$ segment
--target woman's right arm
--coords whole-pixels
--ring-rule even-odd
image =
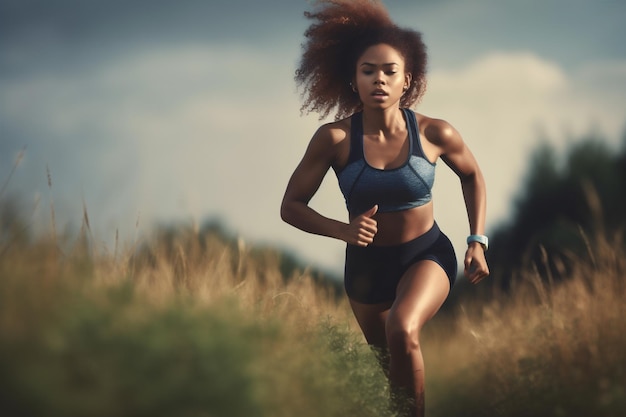
[[[335,160],[337,144],[342,139],[337,137],[346,133],[338,129],[333,129],[328,125],[320,127],[313,137],[301,161],[290,178],[281,206],[281,218],[286,222],[306,232],[330,237],[342,240],[355,245],[365,246],[371,242],[376,232],[376,221],[369,216],[362,215],[352,220],[349,224],[325,217],[310,207],[309,202],[318,189],[323,179]]]

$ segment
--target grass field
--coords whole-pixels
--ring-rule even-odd
[[[216,235],[199,233],[193,227],[179,226],[174,234],[153,236],[141,244],[110,250],[95,247],[87,226],[75,240],[58,238],[18,239],[9,233],[0,236],[0,416],[219,416],[226,417],[389,416],[386,381],[353,321],[346,299],[316,283],[311,272],[301,271],[285,277],[279,253],[225,242]],[[517,274],[523,278],[511,292],[483,300],[459,294],[452,313],[438,316],[428,324],[423,337],[427,384],[427,416],[626,416],[626,258],[622,239],[599,236],[591,240],[589,253],[579,256],[574,273],[560,285],[546,283],[530,268]]]

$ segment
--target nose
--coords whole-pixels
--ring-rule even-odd
[[[377,85],[385,85],[384,74],[382,71],[378,73],[376,79],[375,77],[374,84]]]

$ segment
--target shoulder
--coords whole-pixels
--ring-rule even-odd
[[[311,156],[328,160],[332,165],[342,160],[346,149],[349,149],[350,127],[351,127],[350,118],[346,118],[341,120],[321,125],[314,134],[309,144],[307,152]]]
[[[349,117],[341,120],[325,124],[319,127],[311,139],[310,147],[313,147],[319,150],[325,150],[334,154],[336,150],[342,143],[349,143],[351,122]]]
[[[325,124],[319,127],[313,136],[312,141],[317,142],[323,145],[332,146],[340,143],[350,136],[350,126],[351,128],[350,118],[346,118],[341,120]]]
[[[420,130],[420,132],[427,141],[440,148],[441,148],[444,153],[458,149],[463,147],[463,140],[460,134],[453,125],[445,120],[426,116],[422,114],[416,113],[416,116]]]

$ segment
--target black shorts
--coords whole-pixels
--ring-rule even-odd
[[[450,289],[454,284],[457,272],[457,262],[454,249],[448,237],[440,231],[436,223],[429,231],[411,241],[397,245],[389,246],[371,246],[364,247],[347,244],[344,284],[347,295],[353,300],[365,304],[373,304],[393,301],[396,296],[396,288],[400,280],[409,267],[422,260],[431,260],[439,264],[446,273],[450,283]]]

